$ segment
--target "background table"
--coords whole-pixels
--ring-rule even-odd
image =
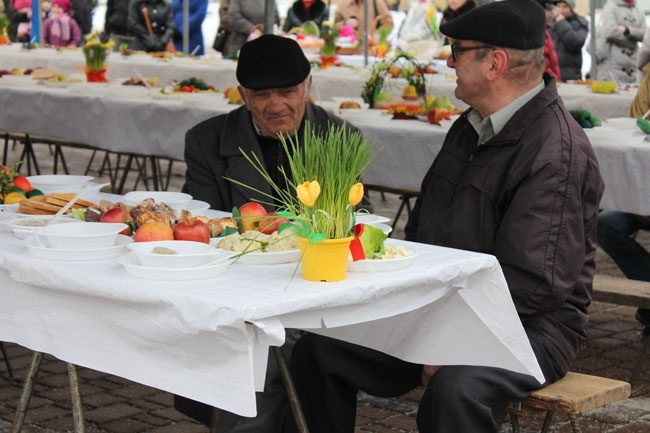
[[[235,75],[236,63],[232,61],[213,57],[193,58],[175,57],[168,61],[157,59],[145,54],[136,54],[126,58],[114,52],[108,59],[108,77],[114,79],[122,79],[137,76],[137,72],[148,78],[156,76],[162,84],[171,84],[175,80],[180,80],[194,76],[203,78],[209,83],[222,90],[228,87],[238,85]],[[0,69],[45,67],[66,74],[74,73],[74,69],[85,65],[84,58],[80,50],[57,50],[46,48],[31,50],[23,50],[17,43],[9,46],[0,46]],[[585,85],[560,83],[557,88],[567,108],[582,108],[590,110],[594,115],[602,119],[625,116],[637,89],[633,88],[609,95],[595,94]],[[369,70],[358,67],[334,67],[323,70],[313,69],[312,96],[318,100],[328,100],[334,97],[360,97],[365,82],[369,76]],[[435,96],[448,96],[454,105],[462,109],[467,108],[466,104],[454,97],[454,90],[456,85],[454,71],[446,67],[443,61],[435,61],[435,67],[440,73],[426,76],[428,83],[427,94]],[[403,78],[395,82],[392,92],[398,92],[407,83]],[[359,56],[350,56],[349,62],[354,65],[359,65]],[[346,56],[341,56],[342,61],[346,63]],[[374,63],[376,59],[371,59],[370,66]]]
[[[14,342],[74,364],[110,373],[248,416],[255,415],[254,391],[262,382],[269,345],[282,345],[285,327],[306,329],[380,350],[413,363],[491,365],[535,375],[540,380],[542,376],[513,305],[501,269],[493,256],[419,244],[409,244],[418,254],[411,267],[398,271],[373,274],[349,274],[345,281],[334,283],[315,283],[302,280],[299,273],[292,279],[296,264],[261,266],[233,264],[225,275],[207,280],[176,282],[146,280],[129,276],[116,260],[77,262],[48,261],[31,256],[23,242],[9,233],[0,233],[0,341]]]

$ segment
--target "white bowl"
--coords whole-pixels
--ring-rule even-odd
[[[2,223],[10,227],[11,227],[15,236],[19,239],[24,239],[35,232],[42,229],[53,217],[53,215],[42,215],[44,216],[25,217],[17,218]],[[75,222],[78,223],[81,221],[66,217],[61,216],[51,224],[71,223]]]
[[[198,242],[174,240],[172,241],[164,241],[136,242],[127,246],[131,251],[135,253],[140,265],[149,267],[160,268],[188,268],[206,265],[208,262],[214,262],[220,258],[226,259],[233,255],[217,249],[210,245]],[[166,254],[158,249],[162,248],[173,251],[177,254],[170,253]]]
[[[80,192],[87,183],[95,178],[91,176],[69,175],[36,175],[27,177],[32,187],[41,190],[43,193],[48,194],[55,192]]]
[[[46,237],[51,247],[58,249],[82,249],[95,250],[101,248],[107,248],[115,245],[118,234],[129,226],[122,223],[108,223],[80,222],[77,224],[63,224],[49,225],[37,232],[38,236]]]
[[[144,199],[153,198],[157,204],[164,203],[178,211],[185,209],[190,203],[193,197],[191,195],[179,192],[161,191],[132,191],[124,195],[124,199],[126,204],[134,206],[140,204]]]
[[[617,129],[636,130],[636,118],[624,117],[618,117],[616,118],[610,118],[606,119],[603,125],[608,127]]]

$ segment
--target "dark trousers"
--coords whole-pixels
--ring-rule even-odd
[[[369,394],[382,397],[395,397],[421,385],[422,365],[409,363],[377,351],[337,340],[307,333],[295,346],[292,367],[292,372],[310,433],[354,433],[357,391],[362,390]],[[521,399],[542,386],[534,377],[497,368],[474,366],[442,366],[429,382],[419,407],[417,422],[419,431],[423,433],[466,433],[497,432],[508,404]],[[557,371],[552,360],[539,342],[531,338],[531,343],[548,383],[560,378],[566,373]],[[295,425],[289,418],[284,432],[295,432]]]

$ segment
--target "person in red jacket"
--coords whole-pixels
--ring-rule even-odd
[[[549,30],[553,21],[553,13],[555,1],[553,0],[536,0],[546,11],[546,29],[544,47],[544,57],[546,65],[545,72],[554,77],[557,81],[561,81],[561,74],[559,61],[553,40],[550,35]]]

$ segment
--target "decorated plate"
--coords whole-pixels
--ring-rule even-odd
[[[68,261],[81,261],[110,259],[121,255],[127,251],[126,245],[133,242],[132,238],[122,235],[118,235],[115,245],[110,247],[94,249],[59,249],[51,248],[45,237],[40,237],[41,245],[33,234],[24,240],[31,254],[37,257],[51,260]]]
[[[350,260],[348,264],[348,271],[355,273],[366,273],[387,272],[394,271],[406,268],[412,264],[417,254],[406,242],[393,239],[386,239],[385,244],[387,252],[392,252],[401,257],[378,259],[368,259],[360,260],[355,262]]]
[[[123,266],[127,273],[140,278],[156,280],[177,281],[186,281],[213,278],[224,274],[228,269],[232,261],[224,261],[220,259],[215,263],[209,263],[203,266],[187,268],[157,268],[144,266],[140,265],[137,255],[134,253],[129,253],[119,257],[118,262]]]
[[[293,263],[299,261],[301,253],[300,254],[300,249],[292,249],[292,250],[272,252],[248,252],[240,256],[233,259],[234,263],[256,265],[267,265],[287,263]],[[231,253],[233,251],[218,248],[218,243],[224,238],[213,238],[211,241],[211,245],[215,246],[217,249]],[[237,233],[230,236],[239,236]]]

